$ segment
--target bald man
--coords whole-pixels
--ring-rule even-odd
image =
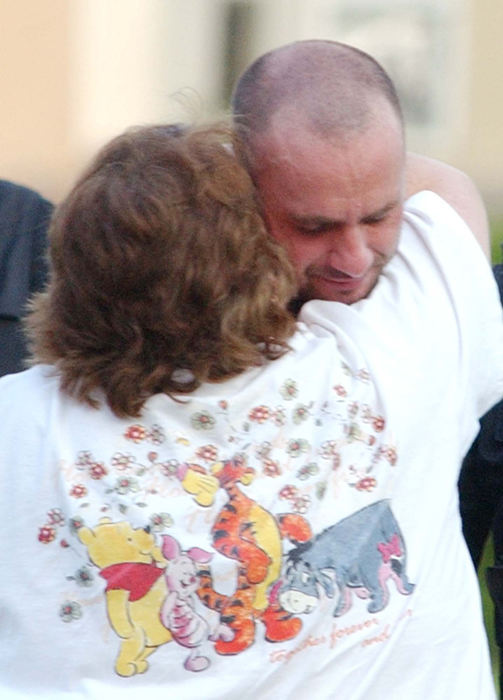
[[[479,318],[467,337],[461,329],[464,310],[482,305],[455,264],[463,241],[472,247],[473,260],[484,257],[471,239],[474,235],[487,259],[489,255],[489,233],[485,208],[473,182],[456,168],[406,151],[403,117],[394,85],[380,65],[370,56],[352,47],[335,42],[312,40],[285,45],[260,57],[244,72],[235,89],[232,103],[238,150],[257,186],[262,208],[270,233],[286,247],[298,273],[300,294],[295,307],[302,319],[311,320],[309,299],[343,302],[339,312],[345,319],[372,308],[373,326],[382,329],[383,337],[394,337],[397,351],[392,357],[380,347],[379,334],[350,334],[366,352],[371,368],[389,399],[386,419],[396,434],[402,459],[394,483],[384,490],[393,508],[408,522],[408,560],[414,570],[415,589],[406,610],[369,643],[362,626],[384,619],[353,616],[344,622],[353,642],[333,665],[334,684],[313,698],[394,698],[487,700],[494,696],[483,631],[477,583],[461,533],[457,485],[461,461],[478,430],[478,421],[471,425],[468,415],[480,417],[485,409],[477,405],[471,390],[455,395],[454,387],[466,379],[466,337],[474,339],[474,373],[466,386],[477,386],[476,367],[487,348]],[[424,343],[437,345],[439,363],[428,367],[413,397],[402,390],[408,373],[419,371],[424,348],[400,350],[405,318],[426,317]],[[396,298],[402,319],[381,299],[394,297],[396,275],[413,277],[419,290],[413,299]],[[459,310],[457,327],[439,323],[436,306],[442,306],[449,297]],[[454,283],[420,299],[434,275]],[[494,285],[486,259],[472,274]],[[451,389],[439,389],[446,376],[440,365],[447,352]],[[418,557],[420,543],[430,543],[424,559]]]
[[[486,213],[478,192],[468,177],[456,169],[433,160],[406,153],[401,109],[393,83],[378,63],[368,55],[352,47],[329,41],[304,41],[281,47],[262,56],[245,71],[234,92],[232,105],[237,131],[243,142],[243,155],[259,189],[263,211],[271,234],[286,246],[300,276],[302,300],[317,298],[352,303],[367,296],[374,286],[382,270],[397,250],[404,203],[408,196],[425,189],[433,190],[451,204],[466,221],[487,254],[490,247]]]

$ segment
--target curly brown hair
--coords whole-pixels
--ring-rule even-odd
[[[220,382],[287,352],[287,341],[294,330],[294,320],[286,307],[296,288],[295,274],[282,248],[268,235],[257,207],[252,180],[232,155],[230,130],[224,126],[189,128],[167,125],[130,129],[103,148],[55,213],[50,228],[51,279],[47,290],[34,299],[27,326],[35,361],[54,365],[60,374],[62,389],[79,400],[98,406],[97,389],[102,389],[111,408],[118,416],[138,416],[147,397],[162,392],[172,396],[190,393],[203,382]]]

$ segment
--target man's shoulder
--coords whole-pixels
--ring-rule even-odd
[[[469,255],[475,255],[487,268],[487,261],[481,247],[466,222],[452,205],[435,192],[428,190],[424,190],[409,197],[404,204],[403,222],[402,233],[409,231],[423,239],[432,254],[441,256],[441,261],[444,265],[452,256],[455,247],[458,254],[464,251]],[[407,244],[407,236],[402,236],[401,245]]]
[[[449,216],[458,223],[469,230],[467,224],[452,205],[443,197],[434,191],[425,189],[415,193],[408,197],[404,203],[404,216],[411,213],[415,213],[429,221],[434,222],[436,218],[441,217]]]

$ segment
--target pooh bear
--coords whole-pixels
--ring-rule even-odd
[[[116,674],[126,677],[145,672],[148,667],[147,657],[161,645],[171,641],[172,635],[162,623],[160,617],[160,610],[167,593],[166,580],[163,574],[167,562],[156,545],[153,535],[143,528],[134,529],[128,522],[114,522],[105,516],[94,529],[83,527],[78,530],[78,537],[87,548],[90,560],[100,569],[100,575],[108,582],[105,591],[108,617],[112,628],[122,641],[115,665]]]

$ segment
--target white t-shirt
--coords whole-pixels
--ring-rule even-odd
[[[466,226],[440,198],[425,191],[407,201],[400,248],[369,298],[352,306],[316,301],[305,304],[291,354],[222,384],[206,385],[179,404],[160,394],[149,399],[140,419],[119,420],[104,404],[99,410],[77,403],[60,392],[58,378],[43,365],[0,380],[0,659],[0,698],[22,698],[118,700],[175,698],[179,700],[325,699],[362,700],[493,700],[494,695],[476,577],[461,535],[456,486],[461,457],[477,432],[477,418],[503,395],[503,327],[497,291],[488,266]]]

